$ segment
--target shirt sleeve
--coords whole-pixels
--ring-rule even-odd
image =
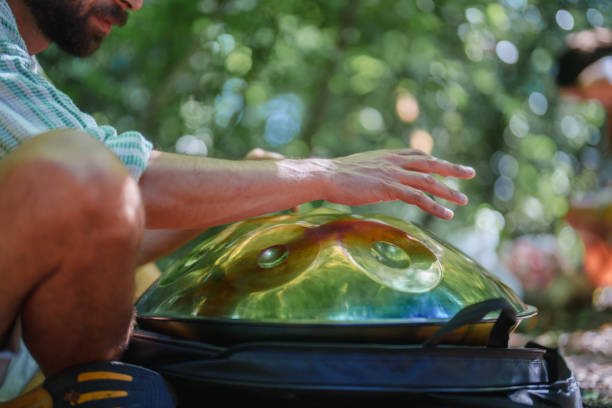
[[[115,153],[128,169],[134,178],[138,180],[146,168],[153,146],[143,135],[135,131],[129,131],[121,133],[117,133],[116,129],[111,126],[95,126],[85,128],[84,130],[102,142],[111,150]]]
[[[135,179],[139,179],[146,168],[153,146],[141,133],[133,131],[119,133],[112,126],[98,125],[93,117],[81,111],[68,96],[51,84],[44,76],[37,72],[31,58],[14,51],[5,49],[0,45],[0,157],[19,145],[24,140],[53,129],[69,128],[83,130],[101,142],[114,153],[125,165]]]

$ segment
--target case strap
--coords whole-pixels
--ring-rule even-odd
[[[436,347],[445,335],[465,325],[476,323],[488,314],[497,310],[501,312],[491,331],[487,347],[498,348],[507,348],[511,329],[515,326],[517,321],[516,312],[509,302],[505,299],[501,298],[497,298],[487,300],[467,306],[460,311],[449,321],[439,329],[427,340],[423,343],[423,347]]]

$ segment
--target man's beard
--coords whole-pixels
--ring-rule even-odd
[[[30,10],[43,34],[51,41],[57,44],[61,49],[75,56],[82,57],[88,56],[98,49],[106,34],[91,28],[90,21],[92,17],[99,16],[119,26],[124,25],[128,18],[127,13],[118,6],[112,3],[104,6],[94,6],[85,12],[81,10],[80,1],[72,0],[23,0]]]

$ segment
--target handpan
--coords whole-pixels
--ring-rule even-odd
[[[535,308],[526,304],[506,285],[472,259],[443,240],[407,221],[384,215],[357,215],[321,207],[312,211],[286,213],[254,218],[228,225],[202,241],[187,255],[176,260],[164,270],[161,277],[136,303],[138,327],[190,340],[198,339],[212,344],[227,345],[256,341],[297,341],[401,343],[412,344],[423,342],[466,306],[494,298],[505,298],[515,311],[519,322],[538,313]],[[488,315],[445,336],[442,343],[485,345],[497,315]]]

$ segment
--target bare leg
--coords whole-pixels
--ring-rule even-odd
[[[15,320],[21,315],[26,343],[46,375],[75,364],[117,358],[125,345],[131,324],[133,310],[132,302],[136,256],[144,227],[144,215],[137,185],[115,156],[90,136],[73,130],[62,130],[42,135],[26,142],[0,162],[0,297],[0,339]]]

